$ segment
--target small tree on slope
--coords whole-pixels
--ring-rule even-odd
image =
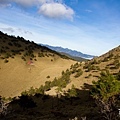
[[[119,101],[120,93],[120,81],[116,80],[115,77],[107,72],[106,73],[102,72],[101,75],[101,76],[97,82],[93,82],[93,87],[91,91],[91,94],[95,100],[98,107],[100,111],[100,112],[105,119],[108,120],[116,120],[120,119],[119,117],[118,119],[118,113],[117,104],[118,106],[117,102]]]

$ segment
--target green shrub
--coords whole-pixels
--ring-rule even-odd
[[[77,92],[75,86],[72,84],[71,90],[70,88],[67,92],[67,96],[70,97],[77,97]]]
[[[28,95],[35,95],[36,91],[36,89],[32,87],[28,90]]]
[[[110,53],[108,57],[106,57],[111,59],[114,55],[113,54],[113,53]]]
[[[76,75],[74,76],[75,78],[80,77],[83,73],[84,72],[80,69],[78,69]]]
[[[102,61],[102,62],[106,62],[109,61],[109,58],[105,57]]]
[[[7,52],[4,56],[4,58],[8,58],[12,56],[8,53]]]
[[[42,53],[38,53],[38,57],[44,57],[44,54]]]
[[[105,120],[118,120],[117,115],[118,114],[117,111],[118,111],[117,107],[117,103],[120,93],[120,81],[119,81],[112,75],[107,71],[106,73],[104,72],[101,73],[101,76],[100,76],[98,81],[96,83],[94,80],[93,85],[93,87],[91,91],[91,94],[92,96],[95,100],[98,107],[100,111],[102,117],[103,116],[105,118],[107,119]]]
[[[51,81],[46,81],[44,87],[45,92],[46,91],[50,90],[51,86]]]
[[[43,85],[40,86],[40,87],[36,89],[36,94],[44,94],[45,90]]]

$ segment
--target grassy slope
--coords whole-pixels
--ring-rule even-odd
[[[0,94],[3,96],[14,96],[18,95],[23,91],[28,89],[33,86],[34,87],[39,87],[47,81],[51,81],[56,77],[60,77],[63,70],[69,69],[69,71],[73,71],[75,72],[70,75],[70,82],[65,89],[66,90],[70,88],[73,83],[78,89],[81,89],[84,84],[89,84],[91,85],[93,80],[98,80],[98,76],[99,76],[101,71],[105,70],[109,70],[111,73],[115,74],[119,72],[120,68],[120,46],[99,57],[95,58],[90,61],[83,62],[79,62],[75,65],[76,62],[69,59],[62,59],[66,57],[61,55],[45,47],[39,46],[36,44],[32,42],[26,41],[22,38],[16,38],[12,36],[8,36],[2,33],[0,35],[0,50],[2,51],[0,55],[0,84]],[[75,77],[76,74],[78,69],[81,69],[82,73],[82,75]],[[33,51],[34,57],[31,57],[31,53],[30,55],[24,55],[29,52],[28,51],[29,49]],[[32,58],[33,65],[28,65],[27,62]],[[14,55],[14,52],[11,50],[19,50],[19,52]],[[39,53],[45,56],[43,57],[38,57],[38,53]],[[8,54],[9,52],[10,56],[8,59],[6,56],[7,52]],[[53,93],[53,89],[47,93],[51,94]],[[5,64],[5,60],[9,60],[9,62]],[[20,58],[23,57],[25,58],[25,60]],[[48,79],[47,76],[51,76]]]
[[[73,66],[69,68],[69,70],[71,73],[74,69],[74,73],[71,74],[70,77],[71,82],[68,84],[66,88],[63,89],[66,90],[67,90],[71,88],[72,84],[74,84],[76,88],[81,89],[84,87],[82,86],[89,84],[87,85],[92,85],[92,81],[97,81],[99,76],[102,71],[106,71],[107,70],[112,74],[114,75],[118,73],[119,71],[120,73],[120,46],[118,46],[118,47],[99,57],[95,58],[90,61],[84,62],[79,62],[78,64],[74,64]],[[78,72],[77,73],[78,68],[79,70],[80,68],[83,73],[80,76],[76,77],[75,76]],[[52,95],[54,87],[53,89],[50,90],[52,91],[46,92]]]
[[[23,91],[28,89],[33,86],[34,87],[38,87],[43,84],[44,84],[44,82],[48,80],[53,80],[55,76],[56,77],[60,76],[62,70],[66,70],[72,64],[76,62],[69,59],[65,59],[61,58],[61,56],[55,52],[43,47],[38,46],[35,44],[25,40],[17,39],[14,37],[5,35],[1,33],[0,38],[0,50],[4,51],[2,52],[0,54],[0,95],[7,97],[10,96],[14,96],[18,95]],[[31,57],[29,56],[24,56],[24,55],[28,50],[26,49],[30,46],[34,46],[32,48],[34,56],[31,61],[33,62],[33,65],[26,64],[30,61]],[[43,53],[44,55],[44,57],[38,57],[38,53]],[[10,52],[13,50],[19,50],[19,53],[17,53],[14,55],[15,52]],[[8,59],[6,56],[9,52],[10,56]],[[16,43],[20,45],[20,47],[18,47],[15,45],[14,44]],[[20,58],[22,57],[23,55],[26,60],[26,61]],[[5,64],[5,60],[8,60],[7,64],[6,62]],[[50,78],[46,78],[49,74]]]

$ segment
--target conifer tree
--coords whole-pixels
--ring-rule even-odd
[[[118,120],[118,116],[117,101],[119,101],[118,99],[120,96],[120,81],[118,80],[112,75],[107,71],[106,73],[104,72],[102,72],[100,77],[98,81],[97,82],[93,82],[93,87],[91,91],[91,94],[95,100],[98,107],[100,111],[100,112],[105,119],[108,120]]]

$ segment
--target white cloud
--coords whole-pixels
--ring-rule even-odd
[[[23,6],[24,7],[28,7],[36,5],[42,4],[46,2],[46,0],[11,0],[14,2],[18,4],[19,5]]]
[[[50,18],[65,19],[73,20],[73,17],[74,13],[73,9],[65,5],[63,0],[0,0],[0,6],[2,6],[6,7],[14,5],[11,3],[15,3],[22,8],[26,8],[34,6],[37,7],[38,11],[38,13],[42,15]]]
[[[46,3],[41,6],[39,10],[39,13],[43,15],[44,16],[51,18],[59,18],[57,19],[62,18],[66,18],[72,20],[73,18],[74,12],[71,8],[64,5],[60,3],[56,3],[54,2],[52,3]]]
[[[23,7],[28,7],[36,5],[39,6],[45,3],[49,3],[58,1],[60,3],[63,1],[61,0],[12,0],[10,1],[14,2]]]

